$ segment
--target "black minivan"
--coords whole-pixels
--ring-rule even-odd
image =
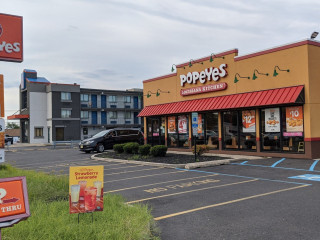
[[[114,144],[118,144],[130,142],[136,142],[140,144],[144,144],[144,138],[143,134],[141,130],[137,128],[113,128],[115,129],[110,129],[102,131],[98,133],[92,137],[88,139],[86,139],[80,142],[79,146],[79,150],[84,152],[89,153],[92,151],[102,152],[106,149],[112,149]]]

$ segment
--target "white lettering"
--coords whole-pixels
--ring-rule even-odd
[[[192,80],[193,76],[191,72],[190,71],[187,75],[187,83],[191,84],[193,79]]]
[[[227,74],[227,72],[224,68],[228,67],[227,66],[227,64],[222,64],[219,66],[220,72],[221,70],[220,77],[225,77]]]
[[[205,73],[207,77],[207,80],[210,81],[211,81],[211,75],[213,70],[212,66],[211,68],[205,69]],[[210,71],[207,71],[208,70]]]
[[[196,83],[199,78],[199,76],[200,76],[198,72],[194,72],[192,73],[193,79],[193,84],[197,84]]]
[[[8,53],[12,53],[13,48],[12,44],[9,43],[5,45],[5,51]]]
[[[22,207],[20,203],[19,205],[15,205],[6,207],[1,207],[1,211],[4,213],[6,212],[10,212],[18,210],[21,210],[21,206]]]
[[[219,75],[220,73],[218,68],[214,68],[212,72],[212,78],[214,81],[218,81],[220,77]]]
[[[8,53],[12,53],[12,51],[16,52],[20,52],[20,43],[14,42],[16,43],[10,44],[12,43],[6,43],[4,40],[1,44],[0,42],[0,52],[3,51],[4,51]]]
[[[182,86],[184,86],[184,84],[186,81],[186,76],[184,75],[180,75],[181,85]]]
[[[200,73],[199,80],[201,84],[202,82],[202,84],[206,82],[206,78],[205,80],[206,75],[205,71],[201,71]]]
[[[20,43],[14,43],[13,46],[14,47],[13,50],[15,52],[20,52]]]

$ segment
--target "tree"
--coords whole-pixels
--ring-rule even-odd
[[[8,122],[6,128],[7,129],[18,129],[21,127],[16,123],[12,122]]]

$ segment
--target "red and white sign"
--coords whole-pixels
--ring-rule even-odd
[[[0,61],[6,61],[23,62],[23,20],[21,16],[17,16],[5,14],[0,14]]]
[[[227,88],[227,83],[223,82],[223,83],[212,84],[208,85],[191,88],[183,89],[180,90],[180,95],[183,96],[199,94],[203,93],[219,91],[224,90]]]

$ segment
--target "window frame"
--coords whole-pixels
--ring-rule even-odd
[[[44,138],[44,134],[43,136],[44,130],[43,132],[44,127],[34,127],[34,138],[36,139],[40,138]],[[39,133],[41,134],[38,134],[38,129],[40,132]]]
[[[63,109],[62,107],[61,112],[61,118],[71,118],[72,114],[72,109]],[[63,111],[70,112],[70,114],[66,117],[63,115]]]
[[[89,102],[89,94],[80,94],[80,101],[83,102]],[[87,96],[87,99],[84,99],[84,96]]]
[[[60,97],[61,101],[72,101],[71,92],[61,92]]]

